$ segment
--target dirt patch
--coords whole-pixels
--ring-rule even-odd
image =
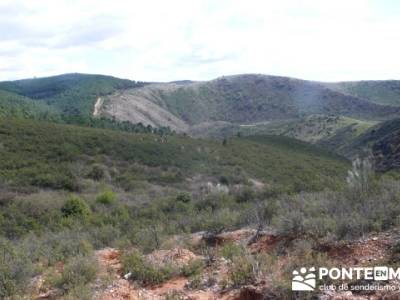
[[[189,250],[182,248],[176,248],[171,250],[157,250],[146,256],[146,259],[151,263],[155,265],[159,265],[172,264],[175,266],[180,267],[187,264],[191,261],[195,259],[200,258],[198,256]]]
[[[100,293],[96,296],[93,298],[100,300],[137,300],[141,299],[140,297],[140,293],[139,291],[134,289],[128,281],[123,279],[119,279],[114,281],[113,281],[111,285],[107,287],[104,291]]]
[[[260,236],[260,237],[257,241],[249,246],[250,251],[253,252],[269,252],[275,249],[279,244],[285,240],[285,237],[280,236],[273,234],[264,234]]]
[[[163,91],[178,88],[173,84],[153,84],[140,88],[132,89],[123,91],[119,91],[107,97],[107,104],[103,106],[103,114],[110,117],[114,117],[120,121],[128,121],[132,123],[138,123],[140,122],[146,126],[150,125],[154,127],[167,126],[177,132],[186,132],[189,126],[182,120],[158,104],[160,95]]]
[[[107,300],[138,299],[164,299],[169,295],[179,295],[180,299],[214,300],[212,299],[238,300],[274,298],[274,288],[271,278],[280,278],[285,275],[281,272],[287,266],[290,253],[279,255],[276,264],[270,267],[271,276],[267,274],[264,279],[245,287],[223,290],[221,282],[226,279],[229,261],[223,258],[219,258],[205,268],[199,276],[199,283],[192,290],[191,279],[180,276],[158,285],[143,287],[138,287],[131,281],[124,279],[121,273],[120,252],[112,247],[95,252],[101,266],[114,274],[112,282],[104,289],[98,293],[95,299]],[[391,257],[393,246],[399,238],[395,231],[377,234],[373,234],[358,240],[352,241],[321,244],[316,250],[327,254],[339,266],[359,266],[384,263]],[[184,248],[179,247],[169,250],[157,250],[145,257],[153,265],[160,265],[171,264],[178,267],[188,264],[191,260],[204,258]],[[256,242],[248,246],[252,253],[276,251],[282,247],[290,251],[290,244],[296,238],[280,236],[276,234],[263,232]],[[377,292],[369,295],[355,294],[348,292],[324,292],[321,299],[400,299],[398,291],[389,293]],[[245,244],[254,234],[256,230],[248,229],[242,229],[217,235],[221,243],[232,242]],[[191,236],[198,238],[204,235],[199,233]]]
[[[188,281],[188,279],[183,277],[179,277],[171,280],[159,285],[149,288],[152,293],[160,296],[165,295],[174,291],[182,291],[185,287]]]
[[[382,233],[378,235],[372,235],[366,238],[355,241],[343,242],[321,245],[319,250],[327,253],[330,258],[341,262],[342,264],[352,266],[385,260],[391,256],[391,249],[396,239],[389,233]]]
[[[99,116],[100,114],[101,108],[103,104],[104,100],[100,97],[98,97],[96,102],[94,106],[93,116]]]
[[[233,242],[240,242],[247,243],[247,242],[256,232],[256,230],[252,229],[242,229],[238,230],[229,232],[224,232],[217,234],[216,235],[212,234],[203,233],[202,237],[202,241],[204,241],[207,245],[212,246],[220,246],[226,243]]]
[[[121,275],[122,270],[122,266],[120,262],[120,257],[121,253],[117,249],[111,248],[104,248],[106,249],[99,250],[95,252],[95,255],[99,263],[100,267],[108,269],[110,269]]]

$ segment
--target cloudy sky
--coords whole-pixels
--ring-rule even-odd
[[[206,80],[225,75],[243,73],[261,73],[327,81],[371,79],[400,79],[400,0],[277,0],[273,1],[231,0],[170,0],[166,1],[94,0],[0,0],[0,80],[45,76],[71,72],[100,73],[138,80],[155,81],[169,81],[181,79]]]

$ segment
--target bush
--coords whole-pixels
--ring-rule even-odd
[[[176,200],[179,202],[185,203],[189,203],[191,200],[191,196],[187,193],[181,193],[177,195]]]
[[[97,181],[101,180],[105,178],[106,172],[103,166],[102,166],[98,164],[94,164],[89,172],[87,176],[92,179],[96,180]]]
[[[177,273],[176,269],[171,266],[167,265],[163,266],[154,266],[146,261],[144,257],[139,251],[134,251],[123,255],[122,260],[123,269],[125,274],[130,273],[130,279],[138,281],[144,284],[158,284],[170,279],[173,275]]]
[[[3,299],[10,296],[20,293],[24,291],[30,279],[34,274],[34,270],[33,265],[31,261],[26,255],[26,253],[21,253],[21,251],[13,245],[7,240],[0,239],[0,298]]]
[[[237,243],[229,242],[231,243],[227,243],[220,248],[219,250],[219,254],[223,257],[227,259],[231,260],[235,257],[240,256],[244,254],[245,250],[242,246],[235,244]]]
[[[233,260],[229,270],[228,275],[230,281],[233,286],[238,286],[245,285],[253,283],[256,279],[256,275],[253,270],[255,262],[253,258],[249,254],[244,256],[238,256]]]
[[[295,210],[291,210],[286,212],[286,214],[281,215],[275,219],[275,224],[279,230],[280,234],[285,235],[296,236],[301,235],[305,233],[304,224],[305,217],[303,213],[301,211]]]
[[[43,258],[47,259],[48,264],[52,265],[57,262],[66,260],[70,257],[79,256],[86,256],[91,255],[93,251],[93,247],[89,240],[90,236],[88,234],[75,231],[76,230],[66,230],[56,233],[48,233],[44,234],[40,241],[39,250]]]
[[[225,176],[222,175],[221,177],[220,175],[219,182],[224,185],[229,185],[229,179]]]
[[[98,269],[97,262],[94,258],[92,258],[81,256],[76,256],[78,257],[71,258],[69,262],[65,265],[59,281],[56,285],[66,292],[72,291],[75,288],[79,286],[83,286],[94,281],[96,277]]]
[[[245,188],[241,189],[236,197],[236,201],[239,203],[249,202],[254,200],[256,196],[256,194],[252,188],[248,187],[243,187]]]
[[[203,261],[199,259],[198,259],[190,261],[187,265],[184,265],[181,269],[181,274],[186,277],[198,276],[202,271],[204,269],[205,265]]]
[[[116,194],[114,192],[110,191],[106,191],[97,196],[96,201],[98,203],[104,204],[105,205],[109,205],[115,202],[116,198]]]
[[[61,209],[61,211],[64,217],[87,216],[91,213],[89,207],[86,202],[82,199],[78,197],[74,196],[71,196],[65,203]]]
[[[234,256],[230,265],[228,273],[228,279],[231,285],[236,287],[249,284],[253,284],[262,279],[265,278],[267,271],[270,272],[272,267],[276,261],[275,257],[270,255],[264,254],[253,255],[246,251],[239,256]]]
[[[78,285],[67,292],[69,293],[63,297],[63,300],[77,300],[75,299],[84,300],[92,300],[93,298],[93,293],[91,288],[87,285]]]

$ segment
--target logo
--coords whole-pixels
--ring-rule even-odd
[[[304,266],[300,270],[300,272],[296,270],[293,271],[292,286],[292,291],[312,291],[315,289],[316,285],[316,280],[315,269],[316,268],[312,267],[307,270]]]
[[[302,267],[298,270],[293,270],[292,287],[292,291],[311,291],[318,290],[322,291],[326,290],[355,291],[377,289],[393,290],[399,287],[389,285],[384,281],[393,280],[400,280],[400,268],[395,269],[390,267],[382,266],[376,266],[374,267],[368,267],[332,268],[320,267],[318,268],[312,267],[308,269],[306,267]],[[316,284],[317,278],[323,282],[325,279],[336,280],[339,282],[335,284],[323,284],[317,287]],[[351,280],[360,280],[362,279],[368,282],[360,285],[347,284]],[[380,284],[374,284],[380,281]]]

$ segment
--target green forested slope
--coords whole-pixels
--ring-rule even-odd
[[[0,124],[0,176],[7,184],[31,185],[45,187],[78,190],[81,179],[89,176],[97,164],[108,173],[115,184],[133,181],[150,181],[162,184],[172,184],[182,182],[187,178],[200,174],[219,177],[220,176],[244,178],[257,178],[271,185],[285,185],[288,189],[303,190],[321,189],[329,186],[333,187],[340,183],[344,177],[349,164],[346,160],[302,142],[282,137],[271,137],[265,136],[229,139],[225,145],[218,141],[200,140],[176,136],[161,137],[155,134],[133,134],[113,131],[22,120],[1,119]]]

